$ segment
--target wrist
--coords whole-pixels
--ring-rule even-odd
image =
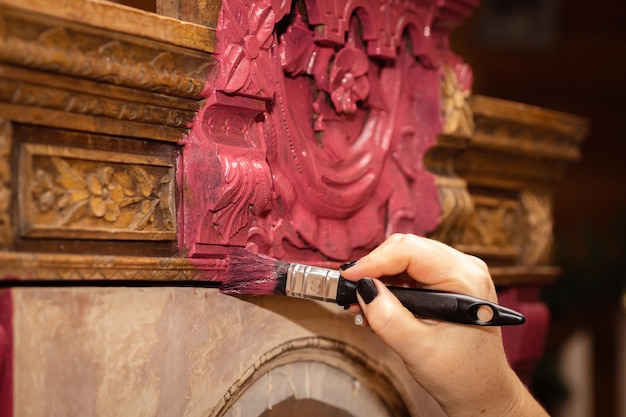
[[[492,388],[485,392],[481,395],[473,398],[463,404],[447,405],[441,404],[449,417],[549,417],[545,411],[534,398],[512,369],[508,367],[506,374],[499,378],[495,379],[490,382]]]

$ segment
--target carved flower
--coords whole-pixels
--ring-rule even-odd
[[[121,215],[120,206],[123,203],[125,195],[123,187],[113,180],[114,169],[110,166],[104,166],[87,175],[86,180],[86,185],[90,193],[89,202],[89,206],[93,214],[97,217],[101,217],[110,222],[115,222]]]
[[[337,112],[347,114],[354,114],[357,109],[357,101],[366,99],[371,88],[367,77],[368,67],[368,59],[365,53],[361,50],[351,45],[347,45],[346,47],[337,53],[330,75],[330,89],[331,99]]]
[[[261,1],[250,5],[247,14],[241,12],[247,8],[240,8],[233,11],[226,1],[223,5],[223,10],[225,25],[224,33],[226,37],[226,45],[221,58],[221,69],[217,82],[217,88],[229,93],[250,89],[254,77],[260,85],[251,92],[255,94],[271,94],[271,83],[264,81],[271,77],[271,62],[265,52],[269,49],[272,43],[272,35],[276,19],[275,13],[271,6],[268,2]]]
[[[444,69],[444,77],[442,81],[442,100],[443,114],[445,122],[443,129],[443,133],[448,134],[458,134],[466,136],[472,136],[474,129],[473,114],[470,106],[467,100],[471,92],[470,88],[472,80],[472,75],[468,65],[463,64],[459,64],[453,69],[447,66]]]

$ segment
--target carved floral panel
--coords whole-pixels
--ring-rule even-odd
[[[176,240],[174,164],[162,157],[140,155],[28,143],[21,145],[19,175],[19,223],[21,236],[103,239],[123,240],[130,239],[161,240]]]

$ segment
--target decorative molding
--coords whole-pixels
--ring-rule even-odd
[[[0,101],[22,106],[33,106],[77,114],[159,125],[177,127],[185,129],[194,119],[196,112],[130,101],[129,96],[125,99],[114,99],[95,94],[54,87],[50,85],[44,86],[32,83],[36,76],[25,82],[11,79],[15,72],[20,70],[12,68],[7,70],[6,79],[0,79]]]
[[[579,158],[579,146],[586,134],[588,128],[586,120],[575,116],[527,105],[481,96],[471,96],[469,100],[475,123],[475,130],[467,146],[455,156],[452,170],[466,181],[476,208],[457,247],[465,251],[491,259],[506,260],[522,265],[546,265],[551,261],[552,227],[551,190],[562,177],[567,165]]]
[[[21,236],[102,239],[176,240],[175,182],[174,164],[165,158],[27,143],[21,146],[18,194],[20,232]]]
[[[226,266],[225,256],[206,259],[190,259],[171,257],[157,257],[78,255],[73,254],[43,253],[10,252],[2,251],[0,255],[0,279],[11,280],[66,281],[147,281],[163,282],[170,281],[197,281],[201,287],[203,281],[219,281],[219,274]]]
[[[11,248],[13,242],[12,219],[10,210],[12,198],[12,176],[11,163],[10,159],[12,146],[12,134],[10,122],[5,119],[0,119],[0,250],[6,250]]]
[[[168,281],[195,281],[200,287],[205,282],[220,282],[221,274],[226,267],[226,253],[208,258],[197,258],[86,255],[48,253],[16,252],[0,251],[0,279],[5,279],[10,287],[11,280],[30,281],[143,281],[147,284],[151,281],[158,282],[163,286]],[[537,265],[535,266],[507,266],[491,267],[490,272],[496,286],[505,287],[520,285],[544,285],[552,282],[561,274],[560,267]],[[334,264],[325,267],[338,267]],[[220,251],[225,252],[223,246]]]
[[[0,9],[0,23],[3,29],[0,33],[0,59],[3,63],[117,85],[181,97],[198,98],[204,87],[204,80],[212,64],[207,55],[192,51],[184,51],[167,45],[119,34],[113,37],[107,32],[53,18],[43,18],[35,14],[7,9]]]
[[[567,114],[513,102],[481,96],[471,96],[470,101],[475,121],[475,133],[468,151],[458,158],[455,165],[457,172],[471,183],[504,188],[545,187],[554,186],[561,179],[568,164],[577,160],[580,155],[579,146],[588,131],[588,124],[585,119]]]
[[[385,407],[390,416],[410,416],[411,412],[407,408],[407,404],[392,379],[388,378],[389,373],[360,350],[341,341],[320,337],[308,337],[288,341],[260,355],[258,360],[248,369],[243,372],[239,380],[235,381],[211,412],[209,417],[223,417],[227,415],[231,406],[236,403],[247,390],[264,375],[279,367],[295,363],[314,363],[328,365],[348,375],[356,384],[361,385],[370,390]],[[302,397],[295,395],[296,400]]]

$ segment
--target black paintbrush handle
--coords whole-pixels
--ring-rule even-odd
[[[465,324],[471,324],[485,326],[519,325],[525,323],[525,317],[520,313],[513,310],[485,300],[461,294],[441,291],[422,289],[413,289],[397,287],[388,287],[407,309],[417,316]]]
[[[425,289],[396,287],[388,286],[391,291],[410,312],[419,317],[436,319],[456,323],[489,326],[519,325],[525,323],[526,319],[521,313],[494,303],[478,298],[456,293]],[[356,302],[356,287],[354,282],[340,278],[340,283],[336,302],[340,305],[348,305]]]

